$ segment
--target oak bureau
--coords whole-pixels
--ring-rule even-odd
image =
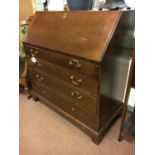
[[[121,83],[125,82],[125,78],[119,79],[123,74],[120,75],[117,66],[121,66],[120,64],[126,60],[130,60],[132,48],[132,39],[134,28],[134,11],[77,11],[71,12],[37,12],[29,28],[24,41],[24,46],[26,50],[28,63],[29,74],[32,86],[30,90],[31,95],[35,100],[39,99],[43,103],[79,127],[91,137],[94,143],[99,144],[104,135],[105,131],[107,130],[114,119],[121,113],[125,88],[125,83],[122,87]]]

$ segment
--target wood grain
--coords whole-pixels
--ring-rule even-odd
[[[120,11],[104,11],[106,12],[98,11],[94,12],[88,11],[72,11],[68,12],[37,12],[30,29],[29,28],[27,38],[25,38],[25,42],[38,46],[49,48],[50,50],[54,50],[62,52],[68,54],[85,58],[89,60],[97,61],[101,61],[101,60],[110,41],[113,33],[121,16],[122,12]]]

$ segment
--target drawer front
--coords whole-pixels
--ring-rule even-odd
[[[63,110],[64,111],[71,115],[82,122],[86,124],[92,128],[96,130],[97,128],[97,118],[95,116],[84,110],[75,105],[71,100],[67,100],[67,98],[63,98],[58,92],[53,89],[50,89],[44,86],[43,85],[36,82],[32,82],[33,86],[33,90],[32,88],[31,92],[33,95],[33,92],[38,94],[38,95],[42,97]]]
[[[97,104],[97,99],[96,97],[92,97],[90,94],[83,90],[67,83],[61,80],[57,77],[50,75],[50,76],[47,74],[46,73],[34,70],[30,70],[30,75],[32,80],[35,81],[36,81],[46,86],[50,89],[54,89],[57,93],[68,100],[70,100],[70,102],[74,102],[77,106],[89,111],[90,112],[96,114]],[[33,88],[33,85],[32,86]]]
[[[77,87],[85,90],[91,94],[89,95],[95,96],[93,97],[97,96],[98,88],[98,83],[97,79],[92,78],[83,74],[75,72],[71,70],[60,67],[60,66],[48,63],[39,59],[38,59],[36,64],[32,63],[31,62],[30,57],[29,60],[30,68],[40,70],[50,75],[52,75],[56,77],[58,77],[62,80],[63,80],[69,84],[70,84]]]
[[[99,65],[95,63],[90,62],[83,60],[70,56],[69,56],[59,53],[56,52],[43,49],[31,46],[25,45],[26,53],[31,56],[33,55],[34,57],[42,59],[49,62],[50,63],[58,65],[68,69],[74,70],[74,71],[78,72],[94,77],[98,76],[99,69]]]

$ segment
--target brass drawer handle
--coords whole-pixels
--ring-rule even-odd
[[[72,59],[69,61],[69,65],[72,65],[70,66],[74,65],[78,68],[82,66],[77,59]]]
[[[33,57],[34,56],[38,54],[38,53],[37,49],[35,52],[33,49],[30,49],[30,51]]]
[[[75,91],[72,91],[71,94],[71,96],[77,96],[77,99],[80,100],[82,99],[82,97],[79,92]]]
[[[40,78],[38,74],[37,73],[36,77],[39,82],[42,82],[44,79],[45,78],[41,76]]]
[[[71,74],[70,78],[73,84],[77,86],[79,86],[82,81],[82,79],[77,79],[79,80],[75,81],[75,77],[72,75]]]

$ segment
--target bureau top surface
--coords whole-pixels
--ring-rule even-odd
[[[28,30],[28,32],[23,42],[33,45],[46,48],[52,50],[80,57],[98,62],[102,60],[102,58],[111,39],[119,20],[122,13],[121,11],[75,11],[63,12],[37,12]]]

